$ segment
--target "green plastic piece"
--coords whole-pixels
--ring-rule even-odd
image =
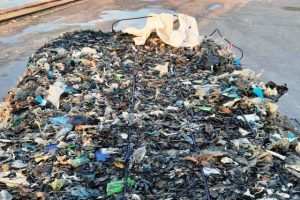
[[[212,110],[212,107],[206,106],[199,106],[198,109],[209,112]]]
[[[76,146],[74,144],[70,144],[72,145],[67,146],[66,151],[73,151],[71,150],[75,149]]]
[[[15,121],[13,125],[13,127],[16,127],[22,124],[21,123],[20,121]]]
[[[125,182],[123,178],[122,180],[116,180],[112,181],[107,184],[106,193],[107,191],[107,196],[111,196],[113,194],[122,192],[124,185]],[[132,186],[136,183],[135,182],[133,179],[129,178],[128,177],[127,182],[128,186]]]
[[[123,79],[124,79],[124,75],[122,74],[115,73],[114,75],[113,73],[113,77],[117,80],[119,81]]]

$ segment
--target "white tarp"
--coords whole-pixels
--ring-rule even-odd
[[[150,36],[151,32],[155,31],[162,41],[172,46],[177,47],[193,47],[197,45],[202,41],[203,37],[199,36],[199,34],[196,20],[192,17],[187,15],[182,14],[178,14],[178,17],[171,14],[161,13],[163,14],[150,14],[151,17],[147,18],[146,26],[140,29],[132,27],[127,28],[121,31],[123,32],[138,36],[134,38],[135,45],[141,45],[145,44],[146,40]],[[179,28],[176,30],[174,30],[174,21],[178,18],[179,24]]]

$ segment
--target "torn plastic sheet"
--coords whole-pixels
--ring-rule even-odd
[[[174,30],[174,20],[178,17],[175,17],[171,14],[161,13],[163,14],[150,14],[151,17],[147,18],[146,26],[141,29],[137,29],[132,27],[126,28],[123,32],[135,35],[134,41],[136,45],[144,45],[148,37],[150,36],[151,32],[155,30],[157,34],[163,42],[172,46],[177,47],[192,47],[197,45],[202,42],[203,37],[200,37],[199,34],[196,20],[192,17],[187,15],[179,14],[178,18],[180,26],[177,30]]]
[[[0,199],[3,200],[12,200],[13,198],[13,197],[9,192],[5,190],[1,190],[0,195]]]
[[[239,119],[245,121],[244,118],[244,117],[245,117],[246,120],[251,123],[255,123],[256,121],[260,120],[259,116],[258,116],[255,114],[246,114],[246,116],[245,114],[243,118],[243,116],[241,115],[237,117]]]
[[[216,168],[204,167],[203,166],[203,171],[205,175],[209,175],[214,174],[214,175],[218,175],[222,172],[220,170]]]
[[[56,133],[55,139],[57,140],[61,139],[61,137],[65,136],[65,134],[69,132],[73,129],[73,123],[72,125],[70,121],[71,121],[69,116],[67,115],[62,115],[64,116],[53,117],[48,120],[54,125],[60,127],[61,130]]]
[[[48,92],[47,90],[48,94],[48,95],[46,99],[50,102],[58,109],[59,109],[59,102],[60,96],[64,93],[65,89],[63,88],[64,86],[64,84],[60,82],[56,82],[52,85],[50,85]]]
[[[17,172],[15,177],[6,177],[12,172],[8,171],[6,172],[0,172],[0,182],[5,184],[9,187],[15,187],[24,186],[28,186],[30,185],[26,178],[27,177],[20,172]]]

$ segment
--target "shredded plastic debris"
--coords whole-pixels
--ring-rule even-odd
[[[122,33],[107,33],[86,30],[67,33],[43,46],[30,58],[25,75],[16,88],[12,89],[0,106],[0,199],[125,199],[208,199],[258,199],[299,199],[300,156],[299,129],[293,127],[289,120],[278,112],[277,101],[287,90],[286,85],[277,85],[272,82],[262,83],[254,71],[244,68],[240,60],[236,60],[228,48],[215,42],[211,37],[205,36],[200,44],[190,48],[176,48],[166,44],[154,33],[150,34],[144,45],[136,46],[133,40],[134,36]]]

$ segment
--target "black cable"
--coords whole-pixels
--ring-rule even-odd
[[[279,178],[281,182],[286,188],[287,189],[289,194],[291,198],[293,198],[293,194],[288,186],[287,181],[286,181],[281,173],[277,167],[275,163],[273,163],[273,167],[279,176]]]
[[[125,160],[125,167],[124,184],[123,195],[123,199],[125,199],[125,195],[127,191],[128,184],[129,168],[130,148],[131,140],[131,128],[132,124],[130,122],[130,118],[134,111],[135,98],[136,82],[136,76],[135,67],[137,59],[137,55],[136,53],[135,60],[133,67],[133,68],[132,88],[131,105],[130,107],[127,129],[127,135],[128,133],[127,142],[127,146]]]
[[[200,172],[202,176],[204,179],[205,190],[206,194],[207,200],[211,200],[210,195],[209,187],[208,186],[208,182],[203,170],[203,167],[200,167]]]
[[[154,16],[143,16],[141,17],[128,18],[124,18],[116,21],[112,24],[111,30],[112,28],[112,33],[115,33],[114,26],[115,24],[120,22],[123,21],[131,20],[140,19],[149,18]]]
[[[215,33],[216,31],[220,36],[221,37],[228,43],[237,49],[241,52],[241,57],[238,59],[241,60],[242,59],[244,54],[242,49],[239,47],[231,43],[228,39],[224,38],[222,34],[220,33],[219,29],[215,29],[209,36],[213,36]]]
[[[206,200],[211,200],[210,196],[210,192],[208,183],[206,175],[205,175],[203,170],[203,166],[201,164],[200,169],[200,174],[203,178],[204,185],[205,189]],[[194,134],[193,134],[190,136],[192,140],[192,145],[196,151],[198,155],[199,153],[199,156],[201,151],[198,145],[196,143],[196,139]],[[191,118],[191,120],[189,117],[188,122],[191,123],[192,123],[194,118],[194,113],[192,109]]]

